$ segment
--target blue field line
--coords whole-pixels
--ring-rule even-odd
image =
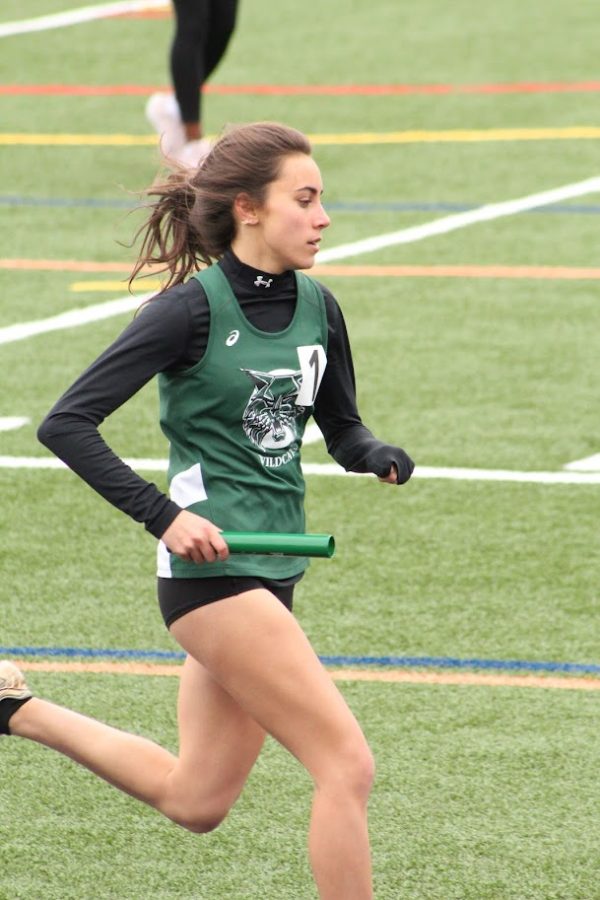
[[[7,206],[47,207],[56,208],[60,207],[107,208],[115,208],[132,209],[141,204],[131,200],[121,199],[79,198],[63,198],[25,197],[14,195],[0,195],[0,206]]]
[[[6,647],[0,646],[0,655],[11,656],[56,657],[100,658],[142,660],[154,659],[163,660],[180,660],[185,658],[186,654],[180,651],[172,651],[129,649],[58,647],[30,647],[26,646]]]
[[[591,674],[600,675],[600,664],[539,661],[512,659],[505,660],[499,659],[465,658],[434,656],[327,656],[320,656],[321,661],[328,666],[356,666],[390,668],[438,668],[449,669],[518,670],[536,672],[582,674]],[[0,656],[31,657],[65,657],[143,660],[181,660],[185,658],[185,653],[178,651],[103,648],[0,646]]]
[[[380,203],[364,201],[339,201],[325,204],[328,211],[353,212],[361,213],[380,212],[459,212],[477,209],[481,204],[450,202],[390,202]],[[141,201],[124,199],[78,198],[62,198],[26,197],[15,195],[0,195],[0,206],[50,207],[55,208],[65,207],[134,209],[140,205]],[[525,211],[532,214],[600,214],[600,204],[555,204]]]
[[[484,659],[480,658],[463,658],[424,656],[387,656],[379,657],[325,656],[320,658],[325,665],[351,666],[356,665],[379,667],[404,668],[440,668],[451,669],[520,670],[538,672],[593,674],[600,674],[600,664],[517,660]]]

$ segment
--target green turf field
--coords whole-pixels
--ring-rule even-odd
[[[296,612],[321,657],[365,671],[558,675],[600,677],[600,424],[600,313],[598,244],[599,184],[555,203],[331,261],[355,272],[319,274],[340,300],[352,339],[362,418],[382,439],[405,446],[419,466],[409,485],[397,490],[368,479],[307,474],[309,530],[334,532],[338,550],[332,561],[315,561],[297,593]],[[75,271],[66,262],[131,264],[136,195],[157,173],[158,155],[143,111],[147,93],[100,96],[27,90],[27,86],[166,86],[169,18],[121,17],[4,36],[3,25],[82,8],[81,0],[3,0],[0,16],[0,346],[3,386],[0,411],[1,653],[30,661],[108,659],[120,650],[153,661],[178,650],[160,620],[154,595],[154,540],[65,471],[33,466],[49,457],[35,438],[36,426],[59,395],[129,321],[131,310],[85,325],[18,335],[14,328],[126,297],[125,272]],[[593,4],[423,0],[419,3],[241,0],[238,29],[212,85],[446,86],[446,90],[281,94],[212,92],[205,97],[206,129],[215,134],[227,123],[276,118],[313,134],[333,225],[325,234],[322,256],[342,245],[597,178],[600,138],[596,13]],[[354,680],[340,684],[375,750],[378,767],[371,818],[377,900],[600,900],[598,849],[600,693],[596,690]],[[302,768],[273,742],[269,742],[237,807],[220,830],[203,838],[186,833],[58,756],[16,740],[0,740],[0,900],[315,900],[305,849],[311,787]],[[36,692],[176,748],[176,678],[39,671],[27,676]],[[116,452],[130,459],[164,459],[167,450],[156,420],[156,387],[151,384],[103,427]],[[304,461],[318,466],[330,462],[322,442],[305,446]],[[423,266],[417,278],[392,269]],[[387,275],[357,269],[388,266]],[[588,459],[575,474],[564,466]],[[147,475],[164,486],[159,469]]]

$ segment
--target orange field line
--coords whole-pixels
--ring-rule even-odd
[[[334,668],[329,670],[333,679],[337,681],[366,681],[419,684],[494,687],[508,687],[558,689],[591,691],[600,690],[600,678],[592,678],[495,674],[469,672],[457,673],[410,671],[394,669],[390,670],[345,669]],[[72,661],[30,661],[24,660],[17,663],[23,670],[44,672],[163,676],[178,677],[181,671],[181,665],[141,662],[124,662],[102,661],[94,662]]]
[[[311,271],[315,274],[325,274],[333,276],[372,277],[444,277],[471,278],[556,279],[600,279],[600,267],[529,266],[489,265],[358,265],[316,265]]]
[[[132,264],[113,262],[39,259],[14,258],[16,259],[0,259],[0,269],[17,270],[21,269],[28,270],[51,271],[80,272],[131,272]]]
[[[132,19],[172,19],[172,10],[167,7],[161,10],[161,8],[127,12],[118,14],[111,18]]]
[[[296,96],[301,95],[324,96],[393,96],[426,95],[443,96],[460,94],[503,95],[541,94],[552,93],[600,93],[600,80],[567,82],[529,82],[474,84],[259,84],[208,84],[203,87],[203,91],[211,94],[230,95]],[[167,91],[171,89],[164,83],[159,85],[141,84],[98,84],[94,85],[57,83],[30,84],[1,83],[0,95],[51,95],[94,96],[148,95],[158,91]],[[158,10],[152,13],[152,18],[163,18],[165,14]],[[141,18],[140,13],[125,14],[130,17]]]
[[[555,280],[600,280],[600,267],[534,266],[484,265],[353,265],[317,264],[310,272],[315,275],[324,275],[346,277],[413,277],[519,279]],[[18,259],[0,259],[0,269],[17,270],[36,270],[49,271],[130,273],[133,264],[117,262],[105,262],[16,258]]]

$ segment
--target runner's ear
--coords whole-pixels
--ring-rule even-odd
[[[233,207],[234,215],[239,225],[247,226],[256,224],[258,220],[256,204],[249,194],[242,192],[236,196]]]

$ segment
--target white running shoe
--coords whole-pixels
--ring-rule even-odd
[[[189,169],[196,169],[204,160],[208,155],[212,147],[212,140],[205,138],[189,141],[179,149],[171,154],[169,157]]]
[[[185,134],[178,105],[174,95],[170,93],[156,93],[150,96],[146,104],[145,113],[148,120],[160,137],[160,148],[163,155],[170,158],[186,144]]]

